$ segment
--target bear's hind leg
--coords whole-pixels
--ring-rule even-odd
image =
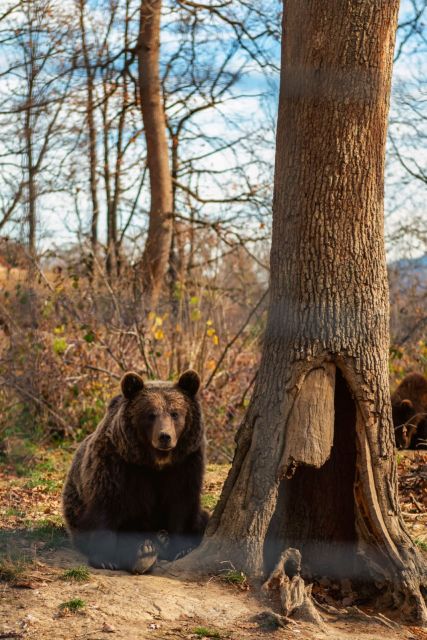
[[[209,518],[208,512],[204,510],[200,510],[195,517],[189,533],[186,535],[181,537],[180,541],[178,537],[177,546],[177,551],[173,559],[178,560],[191,552],[200,544],[204,534]]]
[[[109,530],[98,530],[90,532],[87,537],[88,542],[87,549],[88,561],[91,566],[95,568],[102,569],[116,570],[120,568],[117,556],[117,536],[116,532]]]

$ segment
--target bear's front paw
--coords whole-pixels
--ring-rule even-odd
[[[137,553],[137,557],[134,565],[131,571],[136,574],[143,574],[147,572],[155,563],[157,559],[157,548],[153,542],[149,539],[146,539],[140,546]]]

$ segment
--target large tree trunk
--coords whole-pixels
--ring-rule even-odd
[[[142,260],[142,286],[144,294],[144,307],[153,309],[157,303],[168,265],[172,231],[172,181],[169,160],[167,135],[159,68],[161,0],[141,0],[140,29],[138,43],[139,83],[142,113],[147,147],[147,162],[149,170],[151,199],[148,232]]]
[[[360,580],[390,595],[406,614],[426,621],[426,611],[419,587],[426,582],[424,562],[405,530],[397,498],[397,478],[388,377],[388,293],[383,232],[383,182],[386,130],[398,0],[306,0],[286,0],[285,5],[280,97],[278,121],[269,314],[260,368],[252,401],[238,434],[235,460],[202,546],[183,565],[211,567],[226,559],[251,574],[260,575],[273,566],[283,548],[291,546],[300,549],[306,576],[328,575]]]

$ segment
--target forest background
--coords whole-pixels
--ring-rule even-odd
[[[281,4],[275,0],[196,3],[186,0],[162,4],[160,75],[172,193],[168,257],[157,300],[146,301],[141,284],[151,248],[146,242],[152,211],[153,185],[148,176],[149,154],[141,101],[139,0],[9,0],[1,5],[0,24],[0,442],[5,455],[25,459],[36,444],[80,439],[95,428],[124,371],[133,369],[150,378],[170,379],[189,366],[198,370],[202,377],[210,462],[231,462],[236,428],[248,403],[257,372],[268,294],[269,252],[280,53]],[[386,172],[386,230],[391,306],[390,380],[392,388],[411,369],[427,374],[427,229],[426,192],[427,83],[426,79],[427,7],[425,0],[402,0],[397,38]]]

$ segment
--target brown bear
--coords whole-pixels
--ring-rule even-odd
[[[200,500],[205,463],[204,459],[205,437],[201,409],[197,396],[201,380],[195,371],[189,370],[183,373],[176,384],[165,382],[145,382],[138,374],[131,372],[125,374],[121,382],[122,395],[115,397],[110,403],[105,416],[94,432],[85,438],[76,452],[63,491],[63,510],[67,528],[76,547],[87,555],[90,565],[100,568],[122,569],[137,573],[144,573],[153,565],[158,557],[169,560],[179,557],[200,542],[209,516],[201,508]]]
[[[391,397],[393,421],[395,433],[396,445],[399,449],[407,448],[414,449],[427,448],[427,379],[419,373],[410,373],[401,382]]]

